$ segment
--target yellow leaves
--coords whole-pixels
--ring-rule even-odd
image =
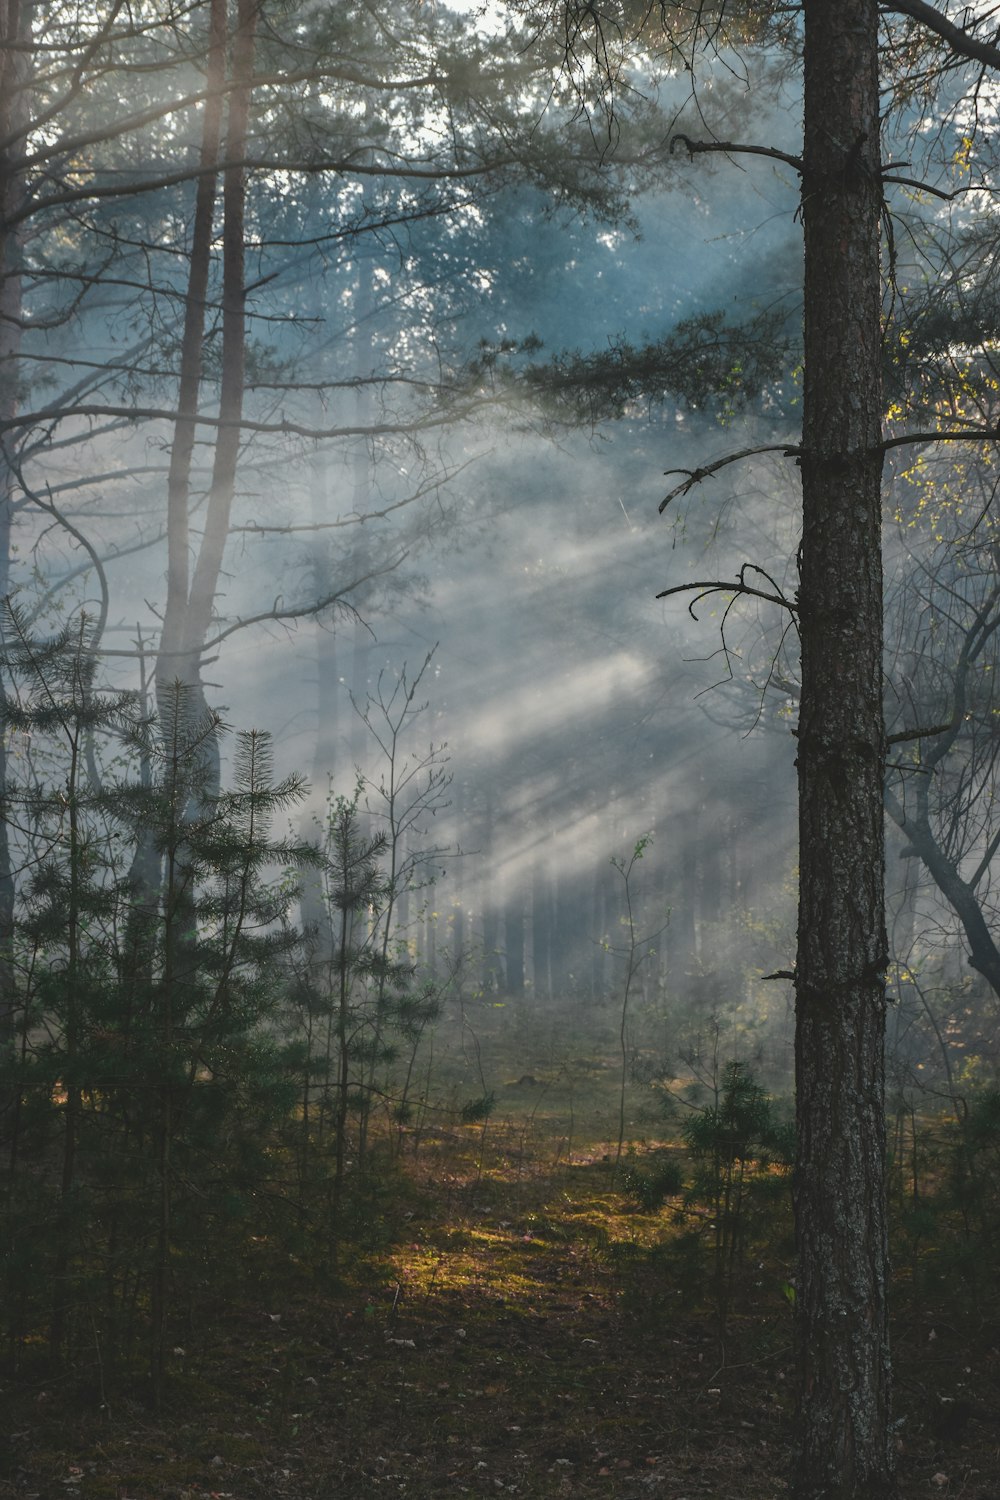
[[[953,165],[959,175],[968,175],[971,170],[971,153],[974,139],[967,135],[962,137],[953,157]]]

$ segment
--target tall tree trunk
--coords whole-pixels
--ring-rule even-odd
[[[33,5],[29,0],[0,0],[0,141],[10,143],[0,150],[0,419],[10,419],[16,414],[20,398],[20,373],[18,361],[22,323],[21,234],[8,226],[22,205],[25,191],[23,165],[27,140],[23,134],[29,116],[27,86],[30,78]],[[4,1073],[13,1053],[17,1024],[17,1006],[12,959],[15,891],[7,818],[0,815],[0,1065]],[[14,476],[6,449],[0,446],[0,601],[9,594],[12,522],[15,499]],[[17,1106],[13,1089],[0,1083],[0,1138],[6,1135],[8,1118]],[[6,729],[0,724],[0,814],[7,786]],[[3,686],[0,682],[0,704],[3,698]]]
[[[354,616],[350,677],[349,748],[350,766],[344,768],[345,776],[353,777],[356,771],[369,772],[375,748],[360,714],[367,712],[374,636],[365,620],[358,614]],[[374,333],[375,288],[374,282],[375,264],[372,257],[361,255],[356,262],[353,350],[355,367],[360,375],[373,374],[378,366],[378,354]],[[351,463],[351,507],[355,515],[364,516],[371,511],[373,502],[376,454],[363,437],[355,441]],[[352,562],[356,577],[363,579],[378,563],[372,554],[367,528],[361,526],[352,549]],[[355,389],[354,422],[360,431],[375,424],[375,407],[372,387],[361,384]],[[353,590],[353,601],[358,611],[374,605],[374,585]]]
[[[22,225],[11,226],[23,208],[26,192],[24,165],[30,121],[29,93],[33,62],[31,48],[35,0],[0,0],[0,418],[7,420],[15,416],[20,404],[21,371],[18,363],[22,328]],[[0,447],[0,599],[8,595],[14,479],[6,444]]]
[[[201,381],[217,185],[217,168],[222,129],[226,58],[226,0],[211,0],[209,45],[199,165],[201,172],[197,185],[181,351],[177,407],[178,413],[171,450],[167,486],[168,552],[167,594],[158,675],[169,684],[179,675],[190,584],[189,547],[190,479]]]
[[[888,1347],[884,1120],[885,938],[882,792],[885,746],[882,706],[880,169],[877,0],[805,0],[805,129],[802,210],[805,234],[805,370],[802,457],[803,515],[800,603],[802,687],[799,733],[800,902],[796,980],[797,1154],[795,1178],[799,1439],[793,1493],[799,1500],[886,1500],[894,1491],[889,1429],[890,1371]]]
[[[0,142],[9,144],[0,145],[0,418],[11,419],[19,407],[20,370],[18,362],[21,340],[22,312],[21,229],[9,227],[22,206],[25,192],[23,165],[27,140],[22,133],[28,122],[27,89],[30,63],[31,5],[19,0],[0,0]],[[0,598],[9,593],[10,543],[14,480],[5,446],[0,452]]]
[[[191,456],[198,397],[216,173],[206,170],[198,191],[183,339],[179,410],[168,478],[168,600],[156,669],[156,687],[163,723],[173,739],[172,775],[176,775],[178,747],[185,737],[185,709],[194,723],[207,713],[201,677],[201,658],[211,623],[235,487],[244,391],[245,335],[244,241],[246,147],[259,0],[238,0],[232,51],[223,194],[222,376],[215,452],[204,530],[193,577],[188,576],[188,522]],[[172,1235],[174,1103],[170,1069],[180,993],[195,958],[187,940],[194,923],[191,893],[175,882],[176,848],[168,860],[167,888],[163,893],[167,917],[160,1036],[164,1066],[156,1130],[158,1200],[156,1246],[151,1291],[151,1383],[155,1404],[161,1399],[169,1312],[169,1271]],[[201,159],[205,168],[217,164],[224,74],[226,6],[223,0],[211,0],[208,92],[203,120]],[[148,849],[139,851],[133,865],[133,880],[143,859],[139,897],[149,906],[157,899],[146,887],[160,875]],[[211,734],[203,740],[207,776],[198,793],[218,791],[220,772],[217,744]],[[178,682],[194,691],[183,707],[173,687]]]
[[[187,568],[187,482],[183,454],[191,440],[192,396],[196,386],[195,351],[190,348],[187,372],[189,384],[175,434],[179,452],[177,472],[171,472],[174,534],[169,545],[168,611],[157,668],[159,694],[176,679],[194,688],[193,713],[205,710],[200,658],[210,629],[229,527],[241,438],[246,345],[244,261],[246,174],[243,162],[246,154],[259,0],[238,0],[232,46],[228,114],[224,148],[223,207],[222,369],[218,426],[204,531],[185,600],[183,587]],[[200,258],[191,268],[187,312],[193,328],[197,325],[199,295],[203,307],[205,291]],[[213,91],[209,93],[203,130],[203,153],[211,157]],[[212,10],[212,57],[216,55],[218,15]],[[206,189],[199,226],[209,220],[211,207]],[[213,759],[209,776],[218,783],[218,765]]]
[[[189,536],[190,479],[200,394],[217,186],[217,167],[221,137],[226,76],[227,0],[211,0],[206,68],[206,98],[203,112],[198,177],[192,232],[178,381],[177,412],[167,477],[167,596],[154,675],[157,704],[161,714],[173,703],[173,684],[179,680],[188,681],[188,667],[183,657],[190,591]],[[154,935],[160,899],[161,858],[151,829],[140,834],[129,875],[133,898],[127,945],[135,978],[148,978],[153,962]]]

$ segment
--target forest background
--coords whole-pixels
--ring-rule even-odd
[[[673,31],[623,12],[597,36],[623,46],[615,68],[549,17],[282,5],[18,6],[2,6],[2,365],[5,823],[0,862],[6,1343],[13,1378],[38,1394],[82,1380],[101,1412],[140,1370],[154,1411],[191,1380],[187,1331],[233,1304],[232,1268],[268,1257],[263,1284],[355,1291],[411,1217],[413,1182],[450,1160],[479,1220],[484,1185],[522,1183],[527,1121],[547,1160],[604,1173],[586,1239],[653,1304],[679,1287],[726,1366],[737,1310],[780,1364],[793,1286],[784,1220],[789,1145],[767,1096],[791,1095],[790,971],[794,941],[797,490],[790,450],[800,429],[799,21],[793,9],[672,13]],[[994,943],[996,546],[992,510],[995,412],[991,80],[978,63],[946,66],[916,23],[888,21],[884,160],[898,164],[885,215],[887,432],[924,435],[888,455],[885,511],[890,939],[889,1104],[902,1265],[960,1328],[994,1286],[998,954]],[[970,1364],[919,1390],[929,1468],[941,1441],[983,1432]],[[745,457],[708,491],[686,481],[737,450]],[[397,1336],[399,1279],[390,1312],[369,1300],[381,1345]],[[694,149],[707,142],[767,142],[762,154]],[[653,1217],[640,1231],[616,1218],[627,1202]],[[756,1322],[753,1266],[770,1266]],[[935,441],[959,423],[967,443]]]

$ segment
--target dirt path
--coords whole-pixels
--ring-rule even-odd
[[[684,1311],[685,1298],[644,1246],[657,1237],[655,1217],[625,1214],[608,1190],[606,1169],[562,1173],[468,1185],[457,1178],[429,1180],[413,1206],[383,1226],[394,1237],[375,1277],[336,1296],[301,1283],[276,1306],[271,1293],[256,1295],[252,1262],[247,1268],[239,1303],[203,1310],[174,1352],[169,1412],[154,1420],[138,1402],[120,1396],[84,1401],[55,1385],[15,1391],[13,1431],[0,1485],[3,1500],[355,1500],[381,1493],[432,1500],[461,1495],[542,1497],[659,1497],[663,1500],[773,1500],[786,1495],[791,1373],[787,1309],[734,1319],[724,1361],[710,1314]],[[965,1435],[972,1443],[945,1452],[913,1423],[914,1440],[903,1449],[903,1500],[934,1494],[1000,1500],[996,1436],[974,1420]]]

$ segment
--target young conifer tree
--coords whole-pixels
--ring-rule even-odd
[[[228,790],[206,794],[205,738],[223,733],[217,719],[198,712],[189,689],[177,687],[160,722],[142,719],[130,694],[98,694],[86,622],[43,643],[32,639],[22,615],[7,608],[3,731],[23,774],[5,788],[3,814],[17,852],[16,939],[12,949],[14,1044],[4,1058],[4,1086],[12,1102],[4,1155],[10,1333],[22,1338],[45,1327],[52,1353],[63,1360],[97,1337],[107,1362],[136,1342],[136,1308],[149,1307],[146,1339],[152,1395],[162,1395],[173,1296],[186,1264],[203,1267],[205,1243],[246,1213],[267,1167],[265,1148],[292,1107],[300,1086],[280,1046],[288,956],[298,937],[287,921],[297,866],[322,860],[315,849],[274,836],[273,824],[305,795],[300,777],[275,778],[269,738],[254,732],[237,736]],[[129,870],[138,840],[149,839],[160,868],[159,901],[136,908]]]
[[[279,1037],[285,958],[298,940],[286,917],[296,889],[280,872],[320,860],[313,846],[273,837],[273,821],[301,801],[307,788],[297,775],[275,781],[270,737],[258,732],[239,733],[232,759],[231,788],[214,791],[214,756],[205,756],[205,739],[223,732],[218,720],[201,709],[194,689],[178,683],[166,700],[160,722],[136,726],[135,743],[154,770],[152,787],[128,781],[109,791],[109,805],[128,811],[137,838],[151,836],[161,861],[160,902],[152,918],[152,969],[141,978],[150,1058],[146,1074],[157,1081],[144,1100],[152,1149],[149,1190],[155,1202],[155,1241],[150,1258],[150,1373],[154,1395],[159,1398],[164,1374],[169,1320],[170,1262],[178,1233],[199,1233],[188,1199],[178,1227],[178,1189],[194,1182],[221,1195],[215,1212],[249,1185],[257,1147],[278,1116],[291,1108],[298,1086],[282,1066]]]

